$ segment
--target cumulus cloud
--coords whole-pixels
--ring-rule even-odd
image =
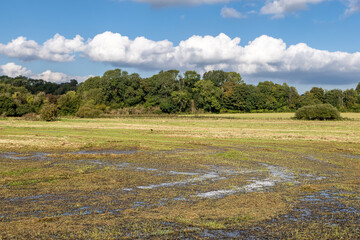
[[[116,67],[132,67],[142,70],[159,70],[164,69],[195,70],[201,73],[211,70],[220,69],[228,71],[236,71],[247,77],[272,77],[284,80],[294,80],[307,83],[311,81],[332,81],[339,84],[359,82],[358,77],[360,73],[360,52],[353,53],[341,52],[333,52],[315,49],[304,43],[288,46],[283,40],[264,35],[242,45],[239,37],[232,38],[222,33],[217,36],[193,36],[182,41],[177,45],[168,40],[155,41],[142,37],[131,39],[118,33],[104,32],[82,44],[82,38],[78,37],[75,43],[71,40],[67,42],[65,38],[55,37],[46,42],[42,47],[48,49],[46,52],[52,52],[52,56],[58,52],[63,53],[79,52],[82,56],[96,62],[108,63]],[[54,72],[46,71],[40,74],[33,74],[27,69],[12,63],[2,65],[0,70],[5,74],[11,76],[24,75],[57,82],[66,81],[72,78],[81,80],[81,78]],[[31,45],[36,46],[37,42],[27,41]],[[51,47],[58,46],[53,48],[47,47],[48,42]]]
[[[0,75],[6,75],[10,77],[24,76],[29,77],[35,79],[42,79],[49,82],[59,83],[66,82],[70,81],[71,79],[75,79],[79,81],[80,82],[84,81],[90,77],[92,76],[70,76],[66,74],[59,72],[53,72],[49,70],[46,70],[45,72],[37,74],[32,72],[32,71],[22,66],[16,64],[12,62],[2,65],[0,65]]]
[[[338,79],[346,75],[346,81],[358,81],[357,76],[360,72],[360,53],[332,52],[314,49],[303,43],[287,46],[283,40],[264,35],[255,39],[244,46],[240,46],[240,38],[231,38],[223,33],[216,36],[194,36],[182,41],[176,47],[169,40],[153,41],[142,37],[132,40],[117,33],[105,32],[89,40],[85,48],[84,55],[94,61],[110,63],[115,66],[122,67],[135,67],[141,69],[151,69],[155,70],[176,68],[182,70],[192,69],[202,72],[217,69],[236,71],[248,76],[282,76],[295,78],[300,81],[311,81],[311,75],[318,77],[322,75],[326,76],[330,74]]]
[[[129,38],[118,33],[106,32],[96,35],[94,38],[89,40],[84,50],[84,55],[95,61],[112,63],[116,65],[147,67],[160,66],[169,62],[174,50],[172,42],[166,40],[157,42],[141,37],[131,40]]]
[[[78,35],[72,39],[67,39],[57,33],[54,37],[48,40],[41,46],[36,42],[32,40],[27,40],[25,37],[21,36],[17,38],[6,44],[0,44],[0,53],[8,56],[21,59],[25,61],[35,60],[40,59],[52,61],[57,62],[66,62],[73,61],[75,57],[75,53],[83,50],[84,45],[84,41],[82,37]]]
[[[236,18],[240,19],[242,18],[246,18],[246,16],[239,12],[235,9],[233,8],[223,7],[221,11],[221,16],[224,18]]]
[[[226,3],[232,0],[134,0],[132,1],[146,3],[150,4],[155,7],[165,7],[170,6],[189,5],[191,6],[196,5],[207,4]]]
[[[79,52],[83,50],[84,46],[84,40],[80,35],[76,35],[73,39],[67,39],[64,37],[58,34],[57,33],[54,37],[46,41],[41,48],[39,54],[39,58],[42,59],[58,62],[66,62],[73,61],[75,56],[74,55],[75,52]]]
[[[272,15],[277,18],[283,17],[287,13],[295,12],[301,10],[307,9],[309,3],[310,4],[317,4],[322,2],[326,0],[268,0],[265,5],[261,8],[260,13],[263,14],[267,14]]]
[[[58,72],[53,72],[49,70],[47,70],[42,73],[38,74],[32,74],[27,77],[30,77],[36,79],[42,79],[49,82],[57,83],[61,83],[70,81],[71,79],[75,79],[79,82],[83,82],[84,81],[90,77],[92,77],[92,75],[86,76],[70,76],[64,73]]]
[[[240,41],[240,38],[235,38],[233,39],[222,33],[215,37],[211,36],[193,36],[186,40],[180,42],[179,45],[174,48],[175,50],[172,57],[173,61],[172,66],[180,66],[181,68],[208,69],[216,66],[224,68],[236,62],[237,56],[240,56],[242,50],[239,45]]]
[[[4,65],[0,65],[0,74],[2,75],[6,75],[12,77],[20,76],[24,76],[32,74],[31,71],[19,65],[17,65],[14,63],[8,63]]]

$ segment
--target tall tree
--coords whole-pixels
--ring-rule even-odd
[[[195,84],[194,93],[195,91],[195,103],[198,109],[203,109],[204,111],[211,112],[220,112],[221,108],[221,90],[217,87],[214,84],[211,80],[202,79]]]
[[[344,105],[343,97],[343,93],[342,90],[338,89],[334,89],[332,90],[326,91],[325,96],[325,102],[330,104],[339,109],[341,109]]]
[[[320,103],[324,103],[325,101],[325,91],[321,88],[317,87],[313,87],[310,91],[310,93],[312,93],[314,98],[318,99]]]

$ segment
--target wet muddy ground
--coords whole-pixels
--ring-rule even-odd
[[[40,238],[76,239],[127,238],[146,239],[150,238],[177,239],[212,239],[227,238],[250,239],[307,239],[311,238],[334,239],[355,239],[360,236],[360,207],[359,164],[360,155],[342,151],[336,152],[310,151],[300,146],[296,148],[254,145],[232,147],[215,147],[203,146],[197,149],[176,149],[169,151],[119,150],[88,150],[61,152],[0,152],[1,171],[0,226],[3,230],[0,234],[0,238],[7,239]]]

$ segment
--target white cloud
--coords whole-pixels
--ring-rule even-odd
[[[322,2],[326,0],[268,0],[265,5],[261,8],[260,13],[263,14],[267,14],[272,15],[277,18],[284,17],[285,14],[295,12],[301,10],[307,9],[309,3],[310,4],[317,4]]]
[[[30,60],[37,59],[38,57],[38,53],[40,49],[40,47],[36,42],[32,40],[28,40],[24,37],[21,36],[16,39],[12,40],[12,41],[5,45],[4,44],[0,44],[0,53],[6,55],[10,57],[19,58],[25,60]]]
[[[21,66],[11,62],[4,65],[0,65],[0,71],[1,75],[6,75],[10,77],[25,76],[32,74],[31,71]]]
[[[182,41],[176,47],[169,40],[159,41],[153,41],[142,37],[131,40],[127,37],[115,33],[105,32],[88,41],[84,54],[94,61],[106,62],[119,67],[135,67],[139,69],[174,69],[187,70],[192,69],[201,72],[217,69],[236,71],[247,76],[274,76],[287,80],[296,79],[300,81],[314,81],[314,78],[325,80],[334,81],[344,77],[344,81],[358,81],[357,75],[360,74],[360,53],[332,52],[314,49],[303,43],[287,46],[283,40],[264,35],[255,39],[244,46],[240,46],[240,38],[231,38],[222,33],[217,36],[194,36]]]
[[[134,0],[132,1],[146,3],[150,4],[155,7],[164,7],[171,6],[188,5],[192,5],[211,4],[222,3],[226,3],[233,0]]]
[[[59,62],[66,62],[73,61],[74,59],[74,53],[82,51],[84,47],[84,40],[81,36],[77,35],[72,39],[67,39],[64,37],[58,34],[57,33],[54,37],[46,41],[41,48],[40,52],[39,53],[39,58],[42,59]]]
[[[221,16],[224,18],[236,18],[240,19],[242,18],[246,18],[246,16],[239,12],[235,9],[233,8],[223,7],[221,11]]]
[[[341,52],[332,52],[312,48],[304,43],[287,46],[283,40],[264,35],[257,38],[247,44],[241,45],[238,37],[232,38],[222,33],[217,36],[193,36],[182,41],[176,46],[169,40],[155,41],[142,37],[131,39],[118,33],[106,32],[97,35],[83,44],[80,36],[68,42],[60,36],[56,36],[45,43],[41,48],[48,49],[44,52],[51,52],[53,57],[58,50],[61,54],[77,52],[95,62],[108,63],[119,68],[132,67],[142,70],[159,70],[164,69],[195,70],[201,73],[211,70],[220,69],[227,71],[236,71],[248,77],[276,78],[290,81],[294,80],[306,82],[317,81],[331,81],[339,84],[357,82],[360,74],[360,52],[353,53]],[[0,71],[9,76],[24,75],[44,79],[49,81],[60,82],[67,81],[72,78],[80,80],[85,78],[73,76],[68,76],[62,73],[48,71],[38,74],[34,74],[29,70],[13,63],[2,65]],[[36,46],[36,42],[26,41],[29,46]]]
[[[35,79],[42,79],[49,82],[58,83],[67,82],[71,80],[71,79],[75,79],[79,82],[82,82],[92,76],[88,75],[90,76],[70,76],[64,73],[58,72],[53,72],[49,70],[46,70],[45,72],[38,74],[33,74],[28,76]]]
[[[89,57],[91,60],[96,61],[112,63],[116,65],[135,66],[143,67],[150,66],[160,66],[170,61],[172,51],[174,51],[173,44],[167,40],[155,42],[156,41],[149,40],[143,37],[139,37],[134,40],[130,40],[127,36],[123,36],[119,33],[106,32],[96,35],[94,38],[89,40],[84,50],[84,55]]]
[[[21,59],[25,61],[40,59],[52,61],[57,62],[66,62],[73,61],[75,53],[83,50],[84,45],[83,38],[78,35],[72,39],[66,39],[62,36],[57,33],[54,37],[48,40],[41,46],[33,40],[28,40],[24,37],[21,36],[13,40],[5,45],[0,43],[0,53],[8,56]]]
[[[345,12],[345,16],[349,16],[355,13],[360,11],[360,0],[348,0],[347,5],[348,8],[347,8]]]
[[[79,82],[80,82],[84,81],[90,77],[91,77],[91,75],[87,76],[70,76],[66,74],[59,72],[53,72],[47,69],[44,73],[36,74],[22,66],[16,64],[12,62],[2,65],[0,65],[0,75],[6,75],[10,77],[24,76],[35,79],[42,79],[49,82],[59,83],[66,82],[70,81],[71,79],[75,79]]]
[[[173,54],[173,62],[172,64],[174,67],[179,66],[182,68],[207,69],[211,66],[226,66],[233,63],[241,53],[242,49],[239,45],[240,41],[240,38],[236,38],[232,39],[222,33],[215,37],[211,36],[193,36],[186,40],[180,42],[178,46],[174,48],[175,50]]]

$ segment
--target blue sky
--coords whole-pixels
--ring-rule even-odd
[[[354,88],[360,80],[360,0],[180,0],[13,0],[0,0],[0,30],[0,74],[5,74],[10,76],[23,75],[55,82],[67,81],[72,78],[83,80],[90,75],[101,75],[107,70],[116,68],[139,73],[144,77],[150,76],[163,69],[195,70],[201,72],[217,69],[239,72],[247,83],[255,84],[260,81],[270,80],[280,83],[286,82],[297,87],[300,93],[316,85],[327,89],[340,88]]]

